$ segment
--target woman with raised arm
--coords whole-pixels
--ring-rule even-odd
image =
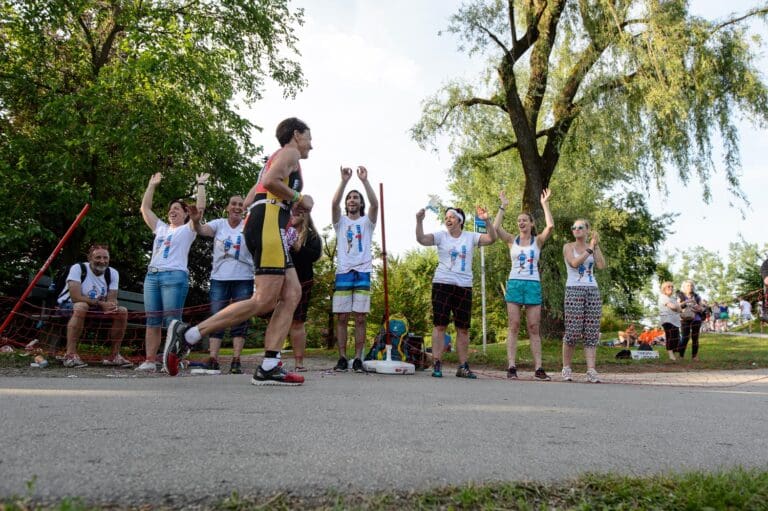
[[[509,202],[503,191],[500,193],[501,207],[494,223],[494,227],[500,240],[508,245],[512,265],[506,285],[505,301],[507,305],[508,319],[507,351],[508,361],[507,378],[517,379],[516,357],[518,336],[521,319],[521,310],[525,306],[527,330],[534,362],[534,378],[543,381],[552,380],[545,371],[542,362],[541,339],[539,328],[541,313],[542,296],[540,280],[539,263],[542,247],[549,238],[554,227],[554,221],[549,207],[550,189],[545,189],[541,195],[540,200],[545,216],[546,226],[539,235],[532,214],[525,212],[520,213],[517,218],[518,235],[514,235],[505,231],[502,225],[503,214]]]
[[[566,243],[563,248],[563,254],[566,265],[567,276],[564,305],[565,333],[563,339],[563,363],[562,376],[564,381],[573,381],[571,364],[575,346],[578,342],[583,342],[587,368],[587,381],[591,383],[601,383],[596,368],[596,350],[600,337],[600,325],[602,301],[594,273],[594,269],[603,269],[606,263],[599,244],[599,235],[597,231],[591,231],[589,222],[584,219],[576,219],[571,228],[575,241]]]
[[[156,359],[161,341],[161,327],[168,326],[171,320],[180,319],[189,287],[188,253],[196,234],[189,221],[189,209],[186,203],[180,199],[175,199],[170,202],[168,212],[168,223],[158,218],[152,210],[154,193],[162,178],[162,174],[158,172],[151,177],[141,203],[141,213],[145,222],[154,234],[152,254],[144,284],[144,293],[145,309],[147,316],[145,342],[146,357],[144,362],[136,368],[137,371],[152,372],[156,371]],[[202,197],[204,205],[204,187],[208,178],[208,174],[197,175],[198,200]]]
[[[438,251],[438,265],[432,281],[432,303],[433,315],[432,352],[434,364],[432,377],[442,377],[442,356],[445,331],[452,317],[457,333],[456,345],[460,364],[455,376],[464,378],[475,379],[477,375],[469,369],[468,358],[469,330],[471,315],[473,277],[472,262],[474,247],[482,245],[491,245],[496,239],[496,233],[492,223],[488,222],[487,210],[477,207],[477,217],[487,222],[487,233],[468,232],[463,230],[466,217],[464,212],[459,208],[448,208],[445,213],[445,224],[446,230],[428,234],[424,234],[423,221],[426,213],[423,208],[416,213],[416,239],[422,246],[436,246]]]

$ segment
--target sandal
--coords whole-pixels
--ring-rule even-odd
[[[298,365],[294,367],[294,372],[306,372],[308,371],[306,367]]]

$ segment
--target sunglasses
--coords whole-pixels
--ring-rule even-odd
[[[571,227],[571,230],[584,230],[586,227],[582,225],[575,225]]]

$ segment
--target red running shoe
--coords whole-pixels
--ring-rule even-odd
[[[266,372],[259,364],[251,381],[251,385],[264,386],[275,386],[279,385],[288,386],[296,386],[304,384],[304,377],[295,373],[287,372],[282,366],[282,361],[272,369]]]

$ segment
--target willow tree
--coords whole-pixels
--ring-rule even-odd
[[[714,136],[719,133],[723,146],[723,169],[733,192],[740,195],[738,136],[734,121],[743,115],[764,126],[768,117],[768,94],[755,64],[756,54],[745,25],[751,18],[766,16],[765,6],[725,20],[713,21],[691,15],[685,0],[497,0],[468,2],[451,19],[449,31],[461,37],[462,49],[472,56],[485,55],[490,65],[486,77],[476,83],[450,83],[426,102],[421,120],[413,129],[413,137],[424,146],[434,145],[437,136],[449,135],[455,156],[454,176],[480,169],[493,170],[503,156],[512,155],[524,174],[523,209],[539,213],[539,194],[550,182],[564,156],[569,155],[569,166],[584,169],[602,186],[638,179],[664,188],[666,173],[673,169],[685,181],[700,176],[708,198],[707,178],[716,168],[712,157]]]
[[[0,290],[7,290],[12,278],[37,268],[85,202],[93,204],[90,212],[64,256],[65,263],[81,257],[80,248],[90,240],[112,243],[112,254],[125,286],[140,286],[150,236],[137,210],[150,175],[161,170],[166,175],[156,197],[157,214],[165,211],[165,201],[173,197],[190,197],[196,173],[210,172],[214,181],[208,195],[225,203],[227,193],[246,193],[259,167],[259,148],[252,145],[251,136],[256,126],[238,114],[235,100],[258,101],[267,79],[273,79],[290,96],[305,84],[297,59],[295,30],[303,21],[303,11],[289,8],[289,0],[186,1],[8,0],[0,2],[0,192],[4,198],[0,221],[5,226],[0,241]],[[201,265],[207,275],[207,261]]]

